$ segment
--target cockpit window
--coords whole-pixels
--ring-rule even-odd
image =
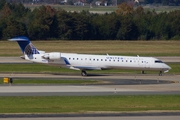
[[[155,63],[164,63],[160,60],[155,60]]]

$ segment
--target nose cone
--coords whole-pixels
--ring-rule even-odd
[[[166,65],[168,70],[172,69],[171,68],[170,66]]]
[[[163,65],[164,72],[167,72],[172,68],[166,64]]]

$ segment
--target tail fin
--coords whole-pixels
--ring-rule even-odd
[[[20,47],[23,54],[29,55],[36,54],[40,54],[40,53],[36,48],[30,41],[27,37],[23,36],[18,36],[20,37],[17,37],[9,39],[9,41],[17,41]]]

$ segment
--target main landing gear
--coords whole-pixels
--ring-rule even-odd
[[[159,76],[162,76],[162,71],[160,71],[159,74]]]
[[[81,73],[82,76],[87,76],[87,74],[85,70],[82,70]]]

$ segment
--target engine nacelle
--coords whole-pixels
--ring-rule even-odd
[[[44,59],[57,60],[61,59],[61,53],[57,52],[50,52],[52,53],[47,53],[42,56]]]

